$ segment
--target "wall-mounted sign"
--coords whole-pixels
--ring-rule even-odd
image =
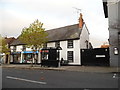
[[[96,55],[96,57],[105,57],[105,55]]]
[[[50,51],[48,50],[40,50],[40,52],[44,52],[48,53]]]

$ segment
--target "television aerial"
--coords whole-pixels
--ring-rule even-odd
[[[72,8],[76,9],[78,15],[78,13],[81,14],[79,13],[83,10],[75,7]]]

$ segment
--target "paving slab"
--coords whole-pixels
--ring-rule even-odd
[[[61,71],[59,70],[66,71],[75,71],[86,72],[90,72],[105,73],[110,73],[119,72],[120,70],[120,68],[116,67],[109,67],[95,66],[67,66],[53,67],[42,67],[39,65],[35,65],[31,66],[30,64],[26,65],[26,64],[21,65],[17,64],[11,64],[7,65],[1,65],[0,67],[5,68],[13,68],[28,69],[32,69],[47,70],[57,70]]]

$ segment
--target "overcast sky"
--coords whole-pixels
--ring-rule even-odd
[[[107,42],[109,37],[108,26],[108,19],[105,18],[104,15],[102,3],[102,0],[0,0],[0,12],[1,10],[0,19],[0,28],[2,35],[2,36],[6,36],[10,37],[12,36],[16,37],[19,36],[22,30],[22,28],[27,27],[37,19],[43,23],[44,23],[44,28],[47,30],[55,28],[61,27],[78,23],[79,13],[75,8],[81,9],[82,10],[83,18],[87,26],[90,33],[90,40],[92,43],[94,47],[98,47],[105,42]]]

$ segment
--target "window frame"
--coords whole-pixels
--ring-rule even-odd
[[[67,60],[70,62],[74,62],[74,51],[67,51]]]
[[[47,43],[44,43],[43,46],[43,48],[46,48],[47,47]]]
[[[68,40],[67,43],[67,48],[74,48],[74,41],[72,40]]]
[[[60,47],[60,41],[56,41],[58,42],[55,42],[55,47],[59,47],[58,46]]]

